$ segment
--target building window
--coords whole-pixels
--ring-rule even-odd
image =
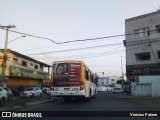
[[[18,59],[17,58],[13,58],[13,61],[18,62]]]
[[[34,68],[37,69],[38,69],[38,65],[35,65]]]
[[[159,60],[160,58],[160,51],[157,51],[158,57]]]
[[[160,32],[160,25],[156,25],[156,30],[159,34]]]
[[[147,53],[139,53],[135,54],[136,60],[150,60],[150,52],[145,52]]]
[[[149,36],[149,27],[145,28],[139,29],[134,30],[134,36],[135,38],[139,38]]]
[[[33,66],[33,63],[30,63],[30,66]]]
[[[28,67],[27,66],[27,62],[26,61],[22,61],[22,66]]]

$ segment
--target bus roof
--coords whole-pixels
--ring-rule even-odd
[[[79,60],[64,60],[62,61],[54,61],[53,64],[63,63],[67,63],[65,62],[70,63],[74,63],[72,62],[77,63],[85,63],[83,61]]]

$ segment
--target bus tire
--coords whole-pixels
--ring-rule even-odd
[[[93,96],[94,99],[96,96],[96,89]]]
[[[91,88],[89,92],[89,97],[86,98],[87,101],[91,100]]]

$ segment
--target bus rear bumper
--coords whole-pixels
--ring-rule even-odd
[[[83,90],[79,91],[51,91],[50,94],[51,97],[57,97],[70,96],[85,96],[85,91]]]

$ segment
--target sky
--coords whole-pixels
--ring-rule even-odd
[[[104,72],[104,76],[118,76],[122,74],[122,70],[125,74],[126,70],[126,57],[125,48],[123,44],[123,40],[125,40],[125,36],[117,37],[111,37],[118,35],[125,35],[125,19],[131,18],[137,16],[156,11],[158,9],[160,9],[160,0],[0,0],[1,7],[0,8],[0,25],[4,26],[7,25],[15,25],[17,28],[12,28],[8,35],[8,43],[7,48],[18,52],[50,65],[55,61],[64,60],[83,60],[88,67],[95,73],[102,75],[102,72]],[[6,32],[2,29],[0,29],[0,49],[4,49]],[[51,41],[61,43],[69,41],[75,41],[77,42],[72,42],[61,44],[56,44]],[[12,31],[28,34],[26,37],[21,37],[23,34],[16,33]],[[87,40],[85,41],[77,41],[75,40]],[[102,39],[93,39],[95,38],[104,38]]]

